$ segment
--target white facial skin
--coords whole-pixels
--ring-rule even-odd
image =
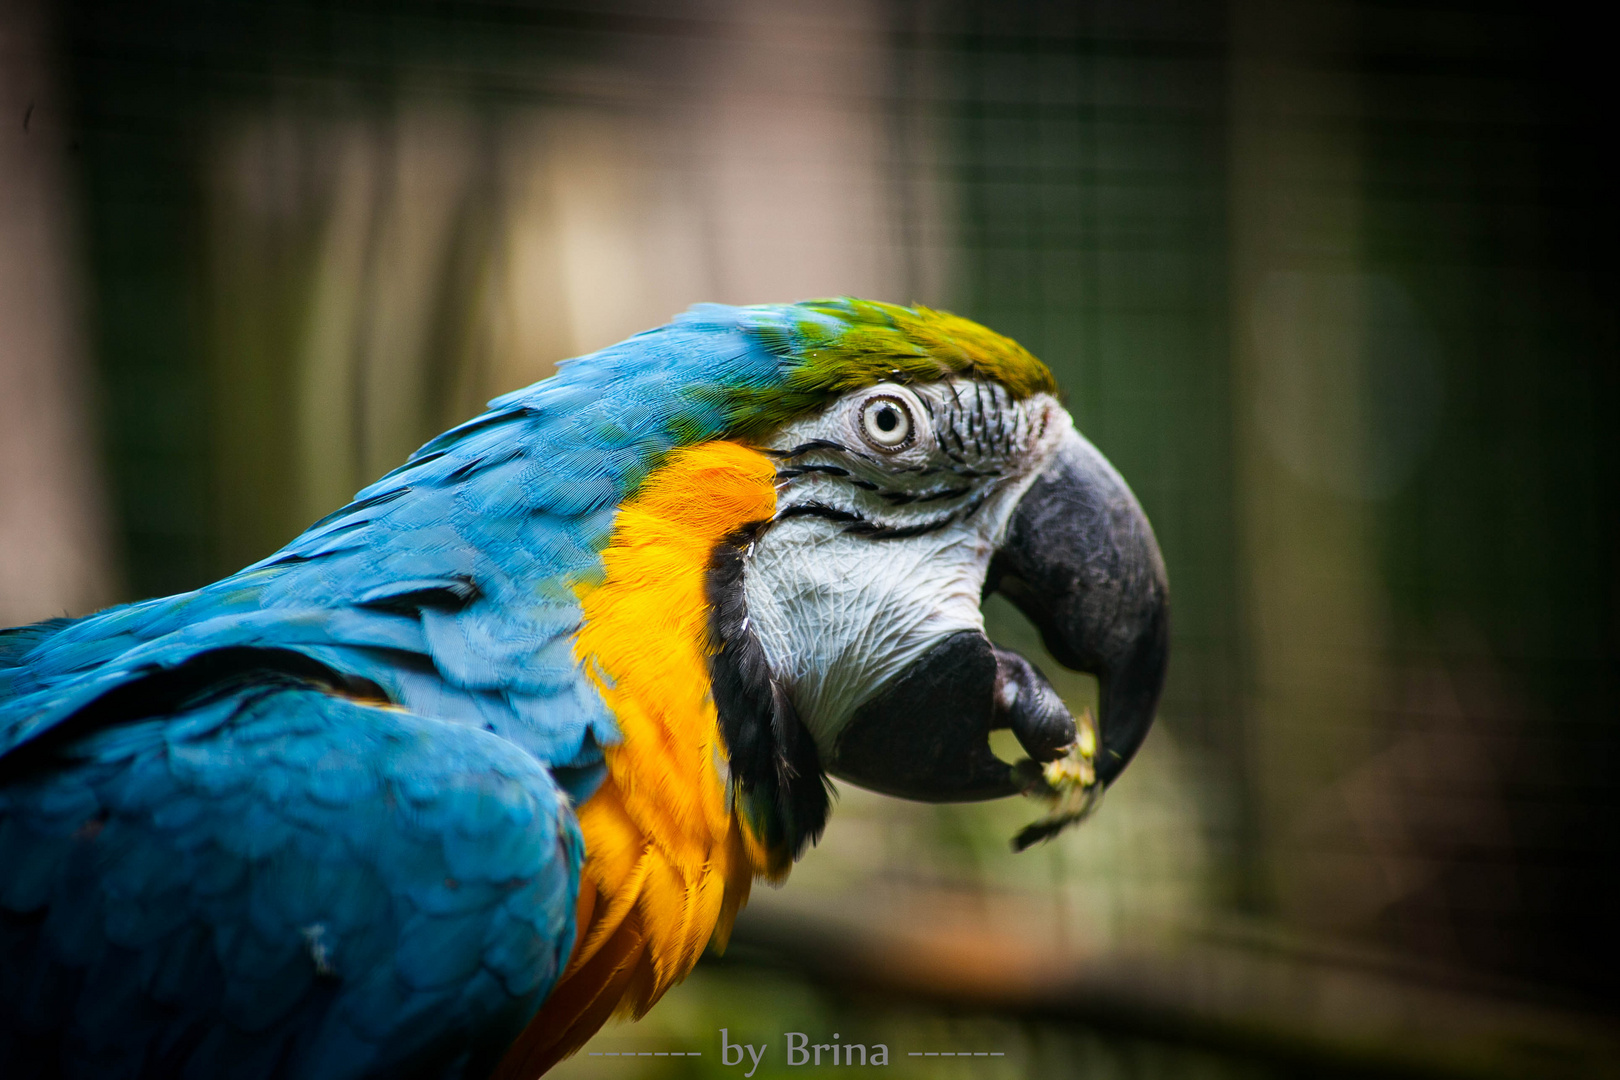
[[[986,571],[1019,499],[1049,462],[1073,422],[1055,398],[1042,393],[1017,402],[998,384],[966,379],[905,387],[888,383],[847,395],[821,413],[788,426],[768,443],[778,456],[778,516],[750,551],[743,581],[750,623],[770,663],[825,757],[855,710],[894,676],[945,637],[962,630],[984,630],[980,603]]]

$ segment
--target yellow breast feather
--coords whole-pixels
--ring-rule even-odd
[[[709,686],[706,578],[711,554],[720,542],[745,524],[770,518],[775,509],[774,464],[761,453],[735,443],[719,441],[676,450],[619,511],[610,543],[603,554],[604,577],[580,592],[585,619],[574,652],[616,719],[623,740],[605,749],[607,776],[599,790],[577,810],[586,848],[578,910],[579,939],[571,963],[542,1009],[506,1055],[497,1077],[533,1077],[579,1047],[615,1012],[641,1017],[673,984],[686,977],[711,939],[722,946],[756,875],[783,872],[733,812],[726,752]]]

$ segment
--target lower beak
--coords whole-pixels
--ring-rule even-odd
[[[1049,466],[1019,501],[1005,540],[990,563],[985,591],[1000,591],[1036,625],[1053,657],[1067,668],[1097,675],[1100,689],[1099,744],[1095,761],[1097,779],[1106,785],[1118,776],[1142,742],[1155,715],[1168,660],[1168,585],[1162,559],[1148,519],[1121,476],[1088,441],[1071,431]],[[1009,727],[1033,760],[1045,763],[1063,755],[1077,741],[1076,723],[1048,682],[1022,656],[997,648],[979,631],[961,631],[943,639],[861,706],[839,737],[827,766],[834,775],[887,794],[925,801],[970,801],[1019,793],[1028,783],[989,749],[991,730]]]

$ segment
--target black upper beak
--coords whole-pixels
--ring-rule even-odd
[[[1066,667],[1098,676],[1100,691],[1098,777],[1106,785],[1119,775],[1143,740],[1155,715],[1168,661],[1168,585],[1162,559],[1148,519],[1118,472],[1088,441],[1071,432],[1054,459],[1019,502],[1005,541],[991,561],[985,590],[1002,592],[1037,626],[1050,653]],[[1010,727],[1031,757],[1041,762],[1060,756],[1076,737],[1075,723],[1045,679],[1023,658],[995,647],[982,634],[966,630],[944,639],[861,707],[840,735],[828,765],[832,774],[889,794],[930,801],[961,801],[1015,794],[1024,784],[989,749],[990,730]]]
[[[1153,720],[1166,673],[1169,647],[1168,583],[1162,557],[1149,522],[1124,479],[1086,439],[1073,433],[1019,504],[1008,535],[991,564],[986,589],[1003,593],[1039,628],[1048,651],[1065,667],[1098,676],[1100,693],[1098,776],[1106,784],[1118,776],[1142,742]]]

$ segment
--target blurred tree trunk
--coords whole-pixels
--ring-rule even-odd
[[[580,67],[534,65],[527,83],[496,108],[466,90],[423,81],[336,106],[296,80],[276,75],[263,98],[217,114],[205,129],[207,363],[214,378],[216,492],[223,573],[262,557],[402,461],[426,439],[480,411],[486,399],[547,377],[561,359],[593,351],[663,322],[695,301],[749,303],[848,294],[940,302],[941,297],[905,295],[906,284],[938,287],[940,254],[927,274],[905,275],[880,109],[887,52],[880,6],[867,0],[775,0],[716,7],[707,32],[643,62],[621,42],[595,58],[618,82],[615,98],[601,99]],[[912,231],[943,247],[925,182],[911,181]]]
[[[23,0],[0,0],[0,626],[88,611],[108,602],[113,594],[104,529],[103,502],[90,423],[76,293],[75,250],[66,194],[64,114],[50,76],[43,6]]]

